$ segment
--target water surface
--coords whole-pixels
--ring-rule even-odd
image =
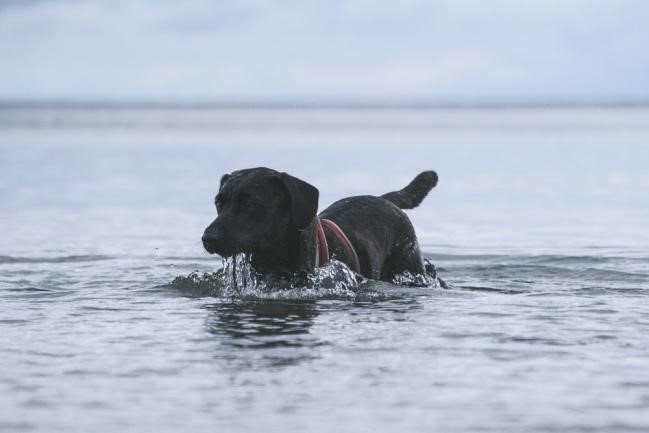
[[[649,229],[649,110],[644,108],[570,109],[389,109],[371,110],[104,109],[4,108],[0,117],[0,432],[217,431],[444,431],[449,432],[490,431],[647,431],[649,427]],[[321,191],[321,208],[345,195],[382,193],[402,187],[421,170],[437,169],[441,181],[419,209],[409,211],[424,251],[452,289],[414,289],[373,282],[353,291],[293,291],[282,297],[259,293],[256,299],[213,295],[196,287],[171,284],[175,278],[215,271],[221,261],[202,252],[199,235],[215,214],[211,204],[222,173],[259,164],[287,171],[316,185]]]

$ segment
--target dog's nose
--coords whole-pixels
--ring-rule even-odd
[[[206,231],[202,237],[202,242],[205,249],[211,254],[216,253],[218,249],[219,245],[221,241],[221,237],[220,233],[212,231]]]
[[[217,254],[223,256],[228,256],[235,252],[231,243],[231,238],[222,230],[217,227],[209,227],[204,233],[202,237],[202,242],[206,251],[211,254]]]
[[[207,233],[207,232],[203,234],[202,238],[201,238],[203,243],[209,243],[214,241],[218,239],[217,237],[210,233]]]

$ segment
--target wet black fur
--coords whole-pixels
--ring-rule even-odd
[[[249,253],[254,270],[263,273],[290,273],[314,270],[315,242],[313,236],[313,223],[317,210],[319,193],[315,187],[290,175],[266,168],[253,168],[233,172],[222,177],[220,188],[215,200],[218,216],[205,230],[202,240],[206,251],[226,257],[239,253]],[[356,196],[337,201],[320,213],[321,217],[334,221],[346,234],[358,254],[362,276],[389,282],[397,275],[406,271],[422,275],[425,271],[413,226],[402,209],[417,207],[437,182],[437,174],[431,170],[420,174],[404,189],[380,196]],[[349,265],[353,262],[340,244],[337,237],[324,227],[331,256]]]

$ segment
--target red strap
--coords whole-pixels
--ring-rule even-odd
[[[315,267],[320,267],[325,265],[329,262],[329,257],[328,246],[320,218],[316,216],[314,220],[314,236],[316,244],[315,253]]]
[[[353,270],[360,274],[360,265],[358,257],[356,252],[353,246],[347,237],[337,224],[330,220],[324,218],[320,220],[317,216],[316,219],[321,221],[322,224],[316,224],[319,226],[323,236],[324,236],[324,232],[322,229],[322,225],[324,225],[332,231],[338,239],[347,253],[348,257],[352,259]]]

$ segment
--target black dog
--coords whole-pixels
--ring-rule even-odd
[[[422,274],[426,272],[413,226],[402,210],[417,207],[438,181],[435,171],[427,171],[420,174],[404,189],[380,196],[357,196],[339,200],[317,215],[319,191],[313,186],[290,175],[266,168],[253,168],[233,172],[222,177],[219,191],[215,199],[218,216],[205,230],[202,241],[206,251],[226,257],[239,253],[250,253],[251,265],[256,271],[265,274],[308,272],[325,263],[332,257],[346,264],[352,269],[368,278],[392,282],[401,273]]]

